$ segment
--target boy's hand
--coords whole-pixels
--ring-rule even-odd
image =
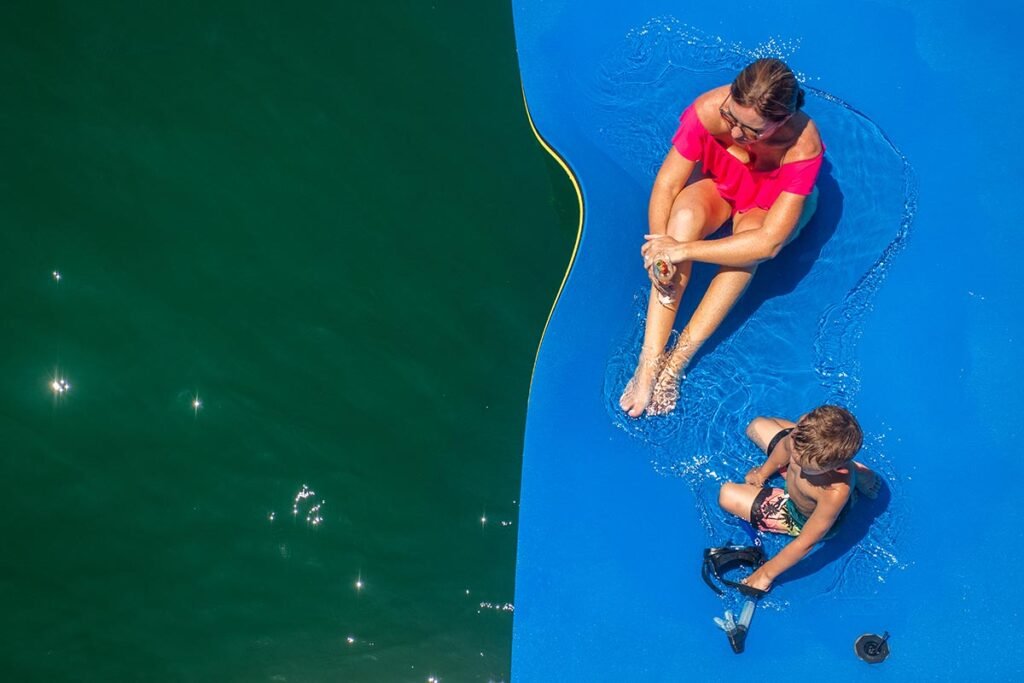
[[[769,577],[762,567],[761,567],[743,580],[742,583],[762,591],[769,591],[772,585],[773,579]]]
[[[745,483],[753,485],[757,487],[763,487],[766,479],[761,472],[760,467],[754,467],[746,475],[744,479]]]

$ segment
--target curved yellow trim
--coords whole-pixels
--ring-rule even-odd
[[[573,172],[562,158],[543,138],[538,131],[532,119],[525,93],[525,88],[523,88],[523,98],[524,106],[531,129],[542,147],[553,157],[566,173],[572,183],[577,195],[579,211],[579,221],[575,243],[571,257],[545,323],[535,356],[534,368],[535,372],[541,344],[548,328],[556,305],[564,288],[577,254],[581,238],[584,219],[584,205],[580,186]]]

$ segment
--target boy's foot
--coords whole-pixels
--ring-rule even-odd
[[[857,473],[856,490],[862,495],[869,499],[876,499],[881,489],[882,482],[880,476],[872,470],[861,464],[855,462],[854,464],[857,469]]]
[[[655,382],[661,368],[661,357],[645,358],[642,354],[633,376],[626,385],[619,402],[621,408],[631,417],[635,418],[641,416],[650,403]]]
[[[651,398],[646,410],[647,414],[656,416],[668,414],[674,409],[679,398],[679,386],[682,375],[681,370],[671,366],[666,366],[660,373],[654,386]]]

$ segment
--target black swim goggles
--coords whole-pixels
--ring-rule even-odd
[[[763,591],[739,582],[726,578],[727,573],[739,567],[749,567],[754,570],[764,564],[766,560],[763,548],[756,546],[741,546],[729,545],[722,547],[705,549],[702,571],[702,577],[709,587],[719,595],[723,595],[724,591],[712,581],[712,575],[723,585],[739,590],[744,595],[755,598],[759,598],[767,595],[768,591]]]

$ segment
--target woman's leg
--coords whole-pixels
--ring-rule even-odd
[[[658,291],[652,286],[649,298],[644,339],[636,370],[620,398],[620,406],[632,417],[639,417],[648,406],[654,385],[662,365],[665,346],[671,332],[680,299],[690,277],[692,263],[680,263],[673,284],[676,293],[675,302],[668,304],[661,303]],[[691,241],[703,238],[721,226],[729,217],[731,210],[729,205],[718,193],[712,180],[702,179],[685,187],[677,196],[673,204],[666,232],[677,240]]]
[[[757,267],[756,265],[743,268],[728,267],[722,266],[712,280],[706,292],[690,320],[681,333],[673,350],[664,363],[654,387],[647,409],[648,414],[657,415],[666,414],[674,409],[679,395],[679,382],[689,362],[702,345],[717,329],[749,284]],[[754,209],[734,217],[733,234],[759,228],[766,214],[765,210]]]

